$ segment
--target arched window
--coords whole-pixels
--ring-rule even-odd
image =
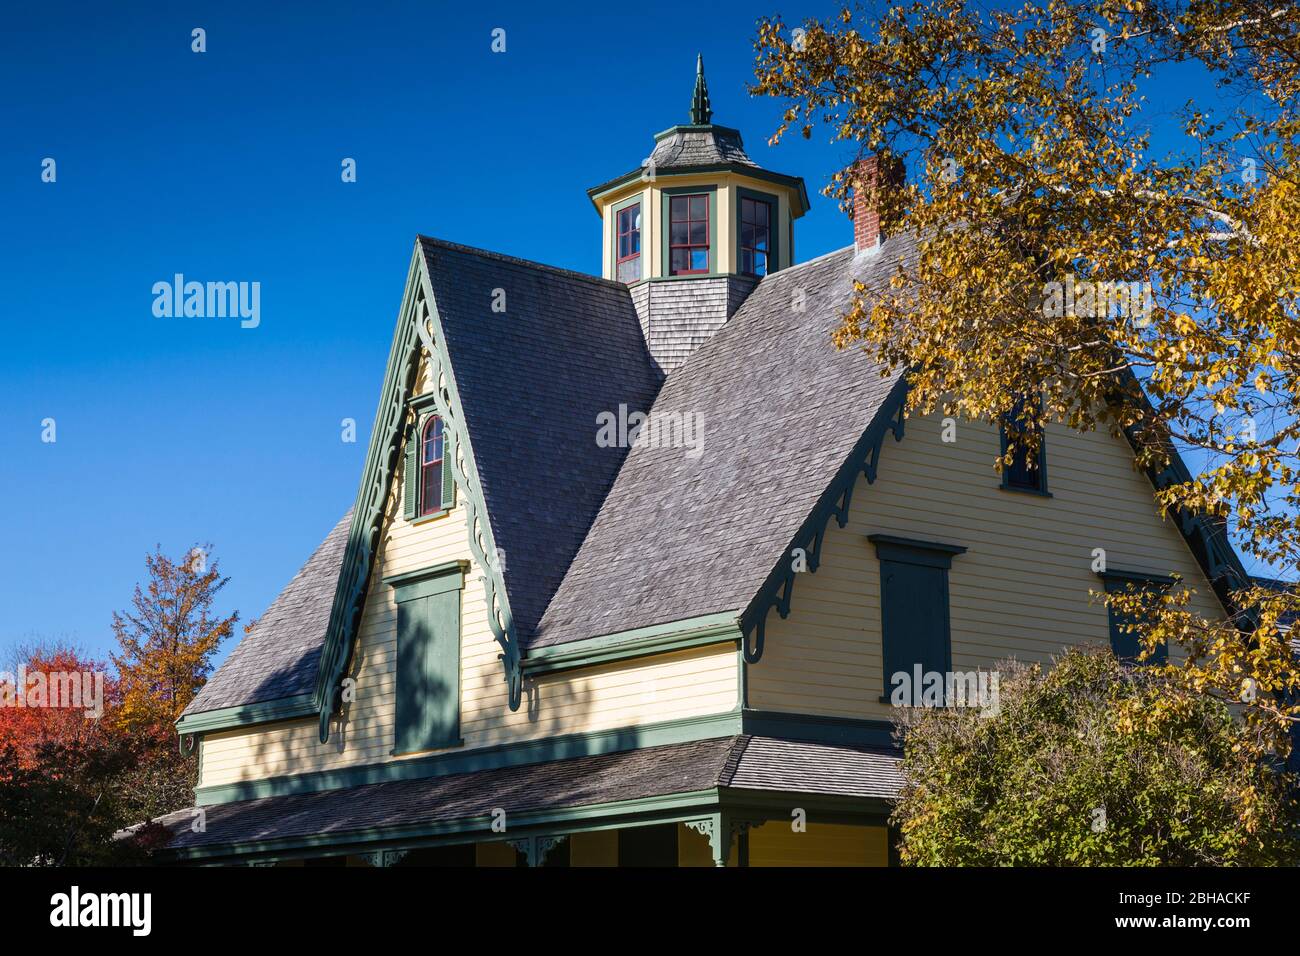
[[[439,417],[432,415],[424,427],[421,440],[420,463],[420,480],[419,515],[426,515],[442,510],[444,451],[443,423]]]

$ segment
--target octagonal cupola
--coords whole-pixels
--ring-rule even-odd
[[[673,126],[655,135],[653,149],[636,169],[587,191],[602,219],[602,275],[629,285],[651,353],[665,371],[671,370],[730,317],[760,279],[793,263],[793,223],[809,209],[803,179],[765,170],[748,157],[739,130],[715,124],[701,56],[698,56],[688,124]]]

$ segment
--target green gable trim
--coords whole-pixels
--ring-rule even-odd
[[[202,806],[290,794],[315,792],[398,780],[417,779],[595,755],[734,735],[741,732],[740,711],[578,734],[571,734],[405,760],[363,765],[356,767],[200,788],[195,790],[196,806]]]
[[[175,725],[178,734],[189,735],[309,716],[315,712],[311,694],[291,697],[185,715]]]
[[[522,663],[525,676],[536,676],[698,647],[741,640],[737,611],[714,614],[636,629],[529,651]]]
[[[800,573],[815,573],[819,566],[821,548],[829,521],[833,516],[841,528],[846,527],[852,495],[859,473],[863,474],[870,485],[875,481],[885,436],[891,432],[896,442],[903,440],[907,383],[905,376],[900,376],[876,412],[874,417],[787,546],[776,558],[775,565],[742,615],[741,625],[745,638],[743,645],[746,664],[755,664],[762,658],[767,616],[775,608],[782,619],[788,617],[795,580]],[[796,571],[795,549],[803,551],[807,567],[807,571]],[[753,636],[752,650],[748,641]]]
[[[660,190],[662,196],[660,225],[663,277],[686,279],[720,275],[724,271],[725,265],[718,262],[719,255],[717,209],[717,187],[713,184],[700,186],[665,188]],[[709,268],[707,273],[697,273],[675,276],[671,276],[671,224],[670,211],[672,197],[691,195],[707,195],[709,206]]]
[[[430,282],[422,239],[417,239],[388,361],[381,396],[354,507],[347,546],[332,605],[313,700],[319,720],[319,740],[328,741],[331,718],[339,707],[341,683],[350,664],[385,518],[386,502],[400,456],[422,350],[430,366],[430,380],[442,386],[418,401],[418,408],[428,408],[428,400],[444,422],[444,432],[456,452],[449,470],[464,494],[470,550],[482,570],[490,626],[502,651],[501,658],[507,686],[507,704],[514,711],[521,703],[522,683],[517,640],[501,569],[487,555],[497,553],[457,387]]]

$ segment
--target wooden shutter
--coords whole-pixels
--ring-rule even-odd
[[[869,535],[880,559],[883,686],[882,700],[890,700],[893,675],[902,671],[913,677],[917,664],[923,673],[936,672],[946,675],[952,669],[948,590],[948,572],[954,556],[967,550],[962,546],[916,541],[885,535]]]
[[[456,447],[454,433],[444,420],[443,427],[443,448],[441,508],[447,510],[455,506],[455,484],[453,468],[453,463],[456,453]]]
[[[1132,623],[1133,618],[1116,611],[1113,607],[1108,607],[1109,638],[1113,653],[1122,661],[1137,662],[1141,648],[1141,639],[1139,633],[1125,629],[1125,625]],[[1168,587],[1174,582],[1170,579],[1161,575],[1144,576],[1139,573],[1121,571],[1114,573],[1102,572],[1105,591],[1109,593],[1124,592],[1131,583],[1144,590]],[[1168,644],[1163,644],[1143,663],[1162,664],[1168,661]]]
[[[404,478],[404,515],[407,520],[412,520],[417,516],[418,506],[420,477],[419,460],[419,430],[417,421],[408,438],[406,448]]]
[[[890,688],[892,675],[901,671],[911,675],[918,663],[923,672],[947,673],[950,669],[950,641],[947,588],[947,573],[945,569],[884,559],[881,563],[882,604],[882,631],[885,688]]]
[[[409,753],[460,744],[459,719],[460,689],[460,600],[463,575],[458,569],[455,573],[443,574],[404,584],[397,588],[398,613],[394,747],[396,753]]]

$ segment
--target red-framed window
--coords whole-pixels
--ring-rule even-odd
[[[440,511],[442,506],[444,444],[443,423],[439,417],[433,415],[425,425],[421,437],[420,466],[419,515],[423,516]]]
[[[771,205],[765,201],[741,197],[741,237],[740,244],[741,256],[740,271],[745,274],[759,276],[768,275],[770,243]]]
[[[626,283],[634,282],[641,278],[641,211],[640,202],[620,210],[617,214],[617,251],[616,278]]]
[[[670,197],[670,275],[700,274],[709,272],[710,243],[709,194],[698,195],[674,196]]]

